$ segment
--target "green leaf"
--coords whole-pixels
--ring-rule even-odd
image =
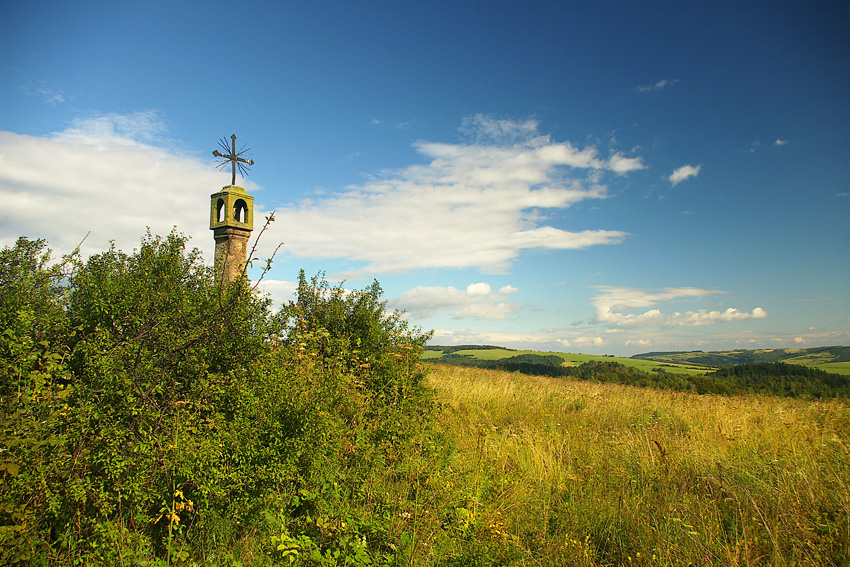
[[[20,469],[20,465],[9,461],[5,461],[7,462],[0,463],[0,470],[5,470],[9,474],[14,477],[18,476]]]

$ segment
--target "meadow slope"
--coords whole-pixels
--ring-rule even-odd
[[[532,376],[482,369],[434,365],[429,378],[442,407],[437,426],[458,441],[454,461],[442,479],[469,531],[488,532],[494,544],[488,550],[478,546],[456,549],[456,565],[498,560],[513,565],[847,565],[850,557],[850,406],[846,401],[814,402],[758,396],[730,397],[696,395]]]

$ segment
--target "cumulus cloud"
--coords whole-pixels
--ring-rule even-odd
[[[608,168],[612,171],[619,174],[623,174],[638,170],[645,169],[646,167],[641,158],[628,158],[618,151],[608,159]]]
[[[700,172],[702,165],[694,166],[689,164],[678,168],[668,177],[668,179],[674,187],[679,183],[691,177],[696,177]]]
[[[710,325],[718,323],[750,319],[759,319],[767,317],[767,312],[758,306],[750,312],[745,312],[735,308],[729,308],[724,311],[702,309],[683,313],[675,312],[667,316],[658,308],[649,309],[641,313],[628,313],[632,310],[656,306],[660,303],[685,298],[699,298],[719,295],[726,292],[718,290],[710,290],[690,287],[668,288],[658,291],[647,291],[633,288],[606,286],[595,286],[599,294],[591,299],[591,304],[596,310],[595,322],[619,328],[657,327],[665,326],[670,327],[680,326],[687,327]]]
[[[278,208],[274,241],[286,241],[288,252],[298,257],[345,258],[362,264],[364,268],[347,276],[400,273],[416,269],[474,267],[489,273],[507,273],[513,260],[524,250],[566,250],[621,242],[628,234],[615,230],[586,230],[575,232],[545,224],[541,209],[560,210],[584,200],[607,198],[607,187],[599,181],[604,173],[619,175],[644,167],[640,158],[628,158],[620,154],[605,159],[594,146],[577,147],[567,142],[553,142],[548,135],[539,135],[536,121],[495,120],[479,114],[466,120],[461,130],[469,142],[456,144],[421,141],[414,145],[425,163],[383,173],[368,182],[316,199]]]
[[[440,286],[418,286],[404,292],[400,297],[389,302],[390,307],[405,311],[412,317],[419,319],[426,318],[445,313],[452,313],[454,319],[472,318],[490,320],[501,320],[518,311],[518,306],[508,301],[506,294],[519,292],[512,286],[505,286],[497,293],[493,293],[490,285],[484,282],[470,283],[464,291],[451,286],[446,287]]]
[[[9,245],[19,236],[46,238],[56,252],[69,252],[91,231],[82,248],[84,254],[103,251],[112,239],[120,249],[129,250],[136,246],[148,226],[153,233],[165,235],[175,227],[192,238],[189,245],[201,248],[209,260],[213,245],[203,211],[209,207],[209,194],[230,181],[199,157],[173,150],[161,136],[167,129],[155,113],[146,112],[128,115],[106,115],[75,120],[67,130],[45,137],[27,136],[0,131],[0,198],[4,204],[0,211],[0,244]]]
[[[715,323],[749,319],[758,319],[767,317],[767,312],[763,309],[758,307],[749,312],[743,312],[734,308],[729,308],[724,311],[708,310],[691,311],[684,313],[676,312],[668,318],[666,324],[670,326],[699,326],[715,324]]]

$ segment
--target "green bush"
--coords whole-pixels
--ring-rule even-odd
[[[165,238],[147,235],[130,255],[112,248],[83,262],[73,257],[52,265],[45,242],[22,239],[0,252],[0,395],[0,564],[151,564],[236,563],[240,545],[255,564],[319,557],[327,565],[342,557],[360,557],[358,565],[391,561],[398,547],[388,529],[358,500],[363,480],[378,463],[399,463],[428,427],[431,406],[418,356],[428,336],[408,328],[398,313],[387,314],[377,282],[363,291],[347,293],[315,277],[309,284],[301,274],[298,299],[275,314],[268,300],[252,294],[244,279],[222,286],[197,251],[186,251],[186,238],[174,233]]]

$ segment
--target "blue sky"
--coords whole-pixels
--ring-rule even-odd
[[[406,311],[412,323],[435,333],[434,342],[622,355],[657,350],[805,347],[850,343],[850,2],[327,2],[29,2],[5,4],[0,31],[0,244],[9,245],[20,235],[46,238],[57,252],[67,252],[86,236],[84,253],[102,252],[110,240],[129,251],[147,228],[164,235],[175,225],[209,258],[214,243],[208,227],[208,197],[230,181],[211,155],[219,139],[235,133],[256,162],[244,184],[260,212],[276,211],[277,220],[259,244],[261,258],[284,242],[264,288],[279,302],[288,299],[300,268],[359,289],[378,279],[391,306]]]

